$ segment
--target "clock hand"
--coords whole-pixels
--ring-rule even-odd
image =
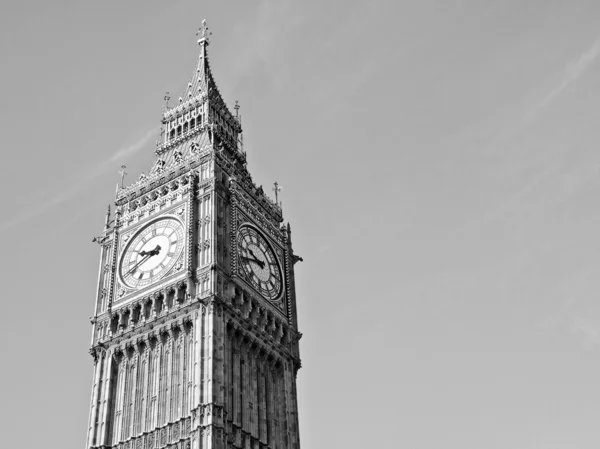
[[[247,249],[254,258],[256,258],[257,257],[251,249],[249,246]]]
[[[145,257],[135,265],[128,273],[128,274],[134,272],[140,265],[146,261],[151,257],[159,254],[161,249],[160,245],[158,245],[152,250],[147,252],[143,250],[139,253],[141,255]]]
[[[243,258],[247,260],[255,262],[256,264],[260,266],[261,269],[264,269],[264,262],[259,260],[255,258],[245,257],[247,256],[240,256]]]
[[[152,254],[147,254],[130,270],[129,270],[127,274],[131,274],[132,273],[142,264],[152,256]]]
[[[142,256],[147,256],[158,255],[160,251],[161,248],[160,245],[157,245],[153,250],[147,251],[143,250],[138,252],[139,255]]]
[[[247,249],[253,257],[256,262],[262,267],[260,268],[264,268],[265,261],[260,261],[254,253],[250,247],[247,248]]]

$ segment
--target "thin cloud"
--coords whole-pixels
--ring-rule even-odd
[[[0,223],[0,232],[45,214],[50,210],[69,200],[79,193],[95,179],[116,163],[135,154],[145,147],[156,133],[155,128],[146,133],[134,143],[120,149],[104,161],[92,167],[85,170],[74,179],[69,182],[70,188],[52,196],[51,198],[46,197],[25,211],[16,214],[10,220]],[[35,197],[42,197],[42,192],[36,192]]]
[[[582,341],[583,349],[588,350],[592,350],[596,348],[600,345],[600,323],[591,321],[589,318],[575,317],[571,325],[572,332],[581,337]]]
[[[578,79],[581,77],[581,76],[596,58],[600,50],[600,38],[598,38],[591,47],[591,48],[582,54],[577,61],[568,65],[565,69],[562,81],[559,86],[549,93],[539,105],[539,109],[546,107],[552,101],[564,90]]]
[[[105,163],[105,165],[109,165],[115,162],[119,161],[132,155],[138,152],[148,144],[152,137],[156,135],[156,130],[157,129],[153,128],[150,130],[134,143],[130,145],[119,150],[110,157]]]

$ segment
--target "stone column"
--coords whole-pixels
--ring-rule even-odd
[[[288,445],[291,449],[295,449],[296,433],[296,423],[295,425],[296,416],[294,410],[293,385],[294,380],[293,369],[293,364],[291,361],[287,361],[284,365],[285,399],[285,408],[286,430]]]
[[[241,410],[241,396],[240,385],[241,381],[240,374],[240,356],[241,348],[240,341],[236,333],[232,345],[232,386],[233,384],[232,393],[232,410],[233,414],[232,419],[233,424],[240,429],[242,425],[241,418],[242,415]]]
[[[94,363],[94,385],[92,390],[88,432],[87,439],[87,447],[90,447],[94,445],[94,441],[97,430],[98,402],[100,387],[100,382],[104,358],[104,354],[102,350],[93,349]]]
[[[102,393],[102,414],[101,429],[99,437],[97,441],[97,445],[111,445],[108,440],[109,436],[110,425],[109,421],[112,402],[111,391],[113,387],[113,363],[115,363],[114,357],[114,353],[106,353],[106,373],[103,392]]]
[[[278,361],[275,368],[274,376],[276,387],[277,398],[275,402],[277,408],[276,429],[277,433],[278,447],[285,448],[285,436],[286,432],[285,417],[285,400],[283,376],[283,369],[280,362]]]
[[[158,423],[159,389],[159,383],[161,364],[160,366],[161,354],[161,346],[160,335],[159,337],[154,339],[154,348],[151,348],[152,354],[151,378],[149,386],[149,401],[148,408],[149,406],[148,429],[149,431],[153,430],[157,427]]]
[[[258,373],[258,416],[259,420],[258,425],[258,434],[259,440],[262,445],[268,445],[267,434],[267,412],[266,408],[267,406],[266,389],[265,366],[265,353],[261,351],[257,360],[259,366]]]
[[[214,427],[218,429],[215,436],[215,449],[221,449],[225,447],[225,439],[224,437],[226,428],[225,423],[225,388],[226,384],[225,379],[226,375],[225,370],[225,341],[224,337],[225,333],[224,314],[222,306],[220,302],[215,302],[213,306],[214,311],[212,320],[213,324],[212,342],[213,346],[212,350],[213,368],[212,372],[213,380],[213,402],[215,410],[212,417]]]
[[[183,412],[185,409],[184,402],[186,398],[185,393],[187,380],[186,365],[187,342],[186,340],[185,325],[180,326],[180,332],[177,343],[179,356],[178,357],[179,368],[178,371],[178,398],[177,409],[175,412],[175,416],[179,419],[183,417]]]
[[[140,359],[138,351],[134,348],[132,365],[130,369],[131,370],[130,377],[129,391],[127,397],[129,401],[128,408],[126,435],[127,437],[131,437],[134,435],[135,419],[137,407],[139,408],[137,391],[139,366],[140,364]]]
[[[141,390],[138,419],[138,432],[145,432],[147,429],[146,423],[147,415],[147,410],[149,402],[149,398],[148,396],[150,379],[149,378],[150,369],[149,350],[149,342],[147,338],[142,339],[141,351],[142,365],[143,370],[141,375],[141,379],[143,383],[141,386]]]

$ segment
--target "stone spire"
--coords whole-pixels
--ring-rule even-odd
[[[196,70],[187,86],[184,90],[183,94],[178,100],[180,104],[199,95],[207,94],[211,85],[215,85],[207,58],[207,48],[210,42],[208,37],[212,34],[209,30],[206,24],[206,20],[202,20],[202,25],[196,34],[199,37],[197,41],[200,49]]]
[[[241,139],[242,129],[238,111],[231,113],[219,91],[210,67],[207,49],[208,48],[210,32],[204,19],[197,33],[199,49],[199,55],[195,69],[181,96],[173,98],[166,94],[162,114],[162,139],[158,142],[155,153],[157,157],[146,177],[127,187],[122,186],[117,189],[117,201],[129,196],[143,184],[152,182],[164,176],[162,173],[186,164],[210,151],[215,151],[232,161],[237,161],[240,165],[245,166],[246,158],[242,148]]]
[[[242,131],[240,121],[229,109],[219,91],[211,70],[207,49],[210,42],[209,38],[211,34],[204,19],[197,33],[200,50],[195,70],[182,95],[177,99],[173,105],[164,109],[162,122],[165,129],[163,142],[159,144],[156,153],[160,156],[165,154],[168,150],[178,146],[183,145],[193,137],[200,146],[204,140],[217,147],[225,146],[235,155],[242,157],[239,141]],[[186,152],[184,148],[180,153],[185,156]],[[167,166],[171,162],[165,160]]]

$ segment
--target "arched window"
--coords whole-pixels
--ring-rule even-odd
[[[182,132],[182,128],[180,124],[177,128],[177,136],[180,136]]]
[[[183,126],[183,131],[184,133],[188,131],[188,122],[185,122]]]
[[[170,135],[169,138],[172,139],[175,137],[175,129],[173,129],[170,131]]]
[[[192,129],[196,127],[196,119],[194,118],[192,118],[190,122],[190,129]]]

